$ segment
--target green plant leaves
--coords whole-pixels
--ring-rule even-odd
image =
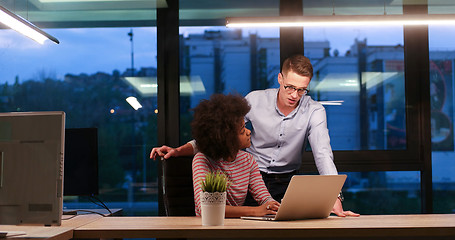
[[[204,180],[202,180],[201,185],[202,191],[207,192],[225,192],[227,188],[229,183],[228,176],[224,173],[219,170],[215,172],[208,172]]]

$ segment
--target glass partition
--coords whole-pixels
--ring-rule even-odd
[[[429,88],[431,101],[431,132],[432,154],[433,178],[433,204],[435,213],[455,213],[455,205],[452,200],[455,196],[455,179],[454,174],[455,170],[454,127],[454,111],[455,101],[454,97],[455,89],[454,81],[455,51],[455,43],[451,40],[455,35],[455,31],[453,27],[429,26],[430,70],[430,84]]]
[[[181,53],[180,103],[181,113],[180,118],[181,134],[180,138],[182,144],[191,140],[191,134],[190,123],[192,119],[192,109],[203,99],[208,99],[213,93],[221,93],[225,94],[232,93],[244,96],[253,90],[278,87],[277,76],[280,66],[278,28],[256,29],[228,29],[224,27],[180,27]]]
[[[416,214],[421,213],[421,199],[420,176],[420,172],[416,171],[378,171],[374,172],[351,172],[345,173],[348,177],[343,188],[343,194],[344,198],[343,205],[344,210],[350,210],[364,215],[373,214]]]
[[[311,59],[314,66],[314,76],[310,85],[310,94],[312,98],[322,103],[326,108],[332,146],[333,150],[389,150],[398,149],[402,150],[406,148],[406,130],[404,72],[403,31],[398,27],[319,27],[309,27],[304,29],[304,39],[305,55]]]
[[[403,27],[310,27],[304,28],[304,47],[305,55],[311,59],[314,67],[314,76],[310,84],[310,95],[316,100],[323,104],[326,110],[332,149],[336,151],[391,150],[406,150],[407,146],[406,125],[406,97],[405,93],[403,31]],[[344,187],[345,199],[344,207],[363,214],[404,213],[420,213],[420,176],[419,172],[402,171],[398,172],[379,172],[347,172],[348,179]],[[384,199],[380,202],[372,201],[375,199]]]
[[[98,128],[99,184],[99,198],[110,208],[122,208],[124,215],[157,215],[157,176],[156,163],[150,160],[148,156],[151,147],[157,145],[156,116],[157,112],[156,79],[156,27],[141,27],[139,28],[84,28],[46,29],[46,31],[60,40],[59,46],[48,41],[43,46],[11,30],[0,30],[0,55],[3,60],[0,69],[0,112],[19,111],[66,111],[66,128]],[[101,208],[101,205],[93,204],[87,196],[66,196],[64,202],[65,207],[73,209],[90,208]],[[135,97],[142,107],[135,109],[125,100],[129,97]]]

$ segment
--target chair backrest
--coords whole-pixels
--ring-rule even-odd
[[[162,184],[163,200],[166,216],[195,216],[195,210],[193,186],[192,175],[192,156],[188,156],[184,157],[173,157],[166,160],[162,161]]]

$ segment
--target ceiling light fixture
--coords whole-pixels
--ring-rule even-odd
[[[290,16],[268,17],[230,17],[226,18],[226,27],[290,27],[330,26],[366,26],[415,25],[455,25],[455,14],[408,14],[404,15],[347,15],[305,16]]]
[[[32,39],[41,44],[43,44],[45,40],[49,39],[50,40],[57,44],[60,42],[54,37],[48,34],[30,22],[23,18],[13,13],[4,7],[0,6],[0,22],[12,29]]]

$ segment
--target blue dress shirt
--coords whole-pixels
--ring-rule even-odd
[[[245,97],[251,106],[251,110],[245,117],[245,122],[251,122],[252,127],[251,140],[251,146],[246,150],[255,156],[259,166],[260,171],[267,173],[288,173],[300,169],[302,158],[302,153],[306,144],[306,139],[308,139],[311,146],[316,165],[321,175],[334,175],[338,174],[333,161],[333,156],[327,126],[326,113],[324,107],[309,96],[303,96],[298,105],[291,113],[286,116],[280,112],[277,106],[277,99],[278,89],[265,89],[251,92]]]

